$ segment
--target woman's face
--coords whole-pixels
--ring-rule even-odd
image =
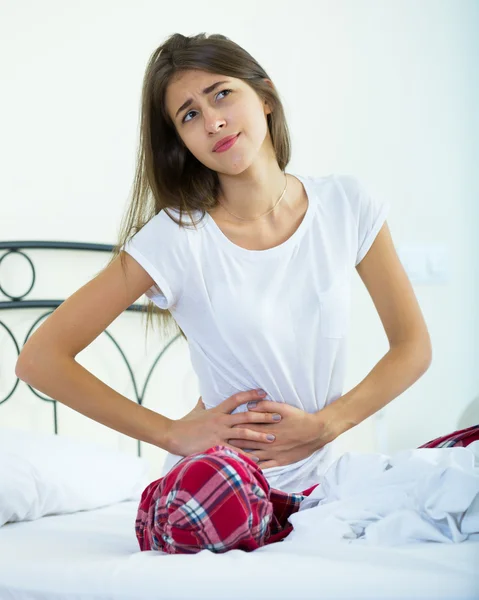
[[[272,146],[271,138],[269,134],[266,117],[271,111],[269,107],[248,84],[242,80],[227,76],[196,70],[189,70],[181,74],[169,84],[166,93],[166,108],[183,143],[202,164],[219,173],[235,175],[240,173],[250,166],[261,151],[268,152]],[[217,142],[231,136],[238,136],[233,145],[221,152],[214,148]]]

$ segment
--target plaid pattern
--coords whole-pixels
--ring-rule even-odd
[[[471,443],[479,440],[479,425],[475,425],[461,430],[458,430],[444,436],[436,438],[418,447],[420,448],[425,448],[456,447],[466,447]]]
[[[158,550],[170,554],[191,554],[207,549],[218,554],[233,549],[251,551],[265,545],[281,541],[294,529],[287,517],[298,511],[301,501],[313,491],[318,483],[298,493],[289,493],[271,488],[260,467],[248,457],[224,446],[216,445],[202,452],[191,455],[179,461],[167,475],[149,484],[142,494],[135,523],[136,534],[141,551]],[[429,441],[418,448],[432,448],[458,446],[466,446],[479,439],[479,424]]]
[[[251,551],[264,545],[279,541],[288,535],[294,527],[286,521],[290,515],[298,510],[302,499],[314,489],[315,485],[301,493],[288,493],[271,488],[262,471],[252,459],[229,448],[218,445],[201,452],[185,457],[175,465],[167,475],[149,484],[142,494],[135,524],[136,535],[141,550],[159,550],[172,554],[178,553],[187,554],[206,549],[219,553],[232,549]]]

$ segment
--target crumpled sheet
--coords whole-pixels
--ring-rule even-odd
[[[479,540],[479,440],[464,447],[411,449],[390,455],[348,452],[337,459],[320,478],[320,484],[302,501],[299,511],[288,518],[294,529],[282,543],[299,544],[304,547],[309,544],[339,542],[389,546],[423,542],[457,543],[469,539]]]

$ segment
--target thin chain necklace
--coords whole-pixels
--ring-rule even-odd
[[[286,182],[285,187],[280,197],[273,207],[261,216],[251,219],[246,219],[238,216],[233,213],[230,212],[222,202],[218,200],[218,201],[228,213],[235,217],[244,221],[254,221],[259,219],[267,215],[273,211],[284,197],[287,187],[287,178],[285,174],[285,176]]]

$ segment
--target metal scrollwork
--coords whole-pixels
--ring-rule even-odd
[[[12,310],[38,308],[46,308],[51,309],[36,319],[26,335],[22,347],[26,343],[38,323],[53,313],[55,309],[63,303],[64,299],[45,300],[35,299],[29,300],[24,298],[29,295],[34,287],[36,279],[36,272],[32,259],[22,250],[31,249],[92,251],[110,253],[114,250],[112,245],[74,242],[24,241],[14,241],[10,242],[0,242],[0,250],[6,250],[0,258],[0,266],[5,257],[12,254],[22,255],[30,264],[32,271],[32,281],[28,290],[22,296],[14,296],[7,293],[0,283],[0,292],[10,300],[0,302],[0,310]],[[142,389],[140,393],[132,367],[120,345],[109,330],[102,332],[110,339],[120,354],[127,368],[133,387],[136,400],[142,406],[149,381],[156,366],[164,354],[182,335],[178,334],[172,338],[158,354],[149,370]],[[26,384],[35,396],[46,402],[52,403],[53,409],[54,432],[58,435],[57,401],[41,394],[30,385]],[[21,348],[13,332],[1,319],[0,324],[12,341],[18,358]],[[18,377],[15,377],[15,383],[4,399],[0,399],[0,405],[9,400],[13,395],[20,381]],[[144,305],[134,304],[126,309],[127,311],[140,312],[144,311]],[[138,456],[141,456],[141,443],[138,439]]]

